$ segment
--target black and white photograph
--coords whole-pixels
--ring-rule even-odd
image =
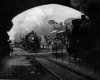
[[[0,20],[0,80],[100,80],[100,0],[0,0],[0,15],[1,13]]]

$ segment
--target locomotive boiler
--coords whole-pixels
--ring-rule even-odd
[[[25,44],[25,49],[29,51],[38,52],[39,52],[40,48],[40,41],[36,33],[35,34],[33,30],[32,32],[31,32],[25,36],[25,42],[24,40]]]

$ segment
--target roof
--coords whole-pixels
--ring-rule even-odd
[[[57,33],[65,32],[67,30],[60,30],[62,31],[58,31]]]

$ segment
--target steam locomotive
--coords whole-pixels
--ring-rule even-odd
[[[23,42],[23,44],[24,48],[30,52],[31,51],[35,52],[39,52],[40,48],[40,41],[36,33],[35,34],[33,30],[32,32],[31,32],[25,36],[25,38]]]
[[[89,19],[85,18],[85,14],[83,17],[82,15],[82,19],[76,19],[72,20],[73,27],[72,30],[71,34],[68,35],[69,45],[68,49],[67,47],[69,54],[70,52],[70,55],[74,57],[75,61],[78,57],[79,58],[84,62],[86,62],[90,64],[96,64],[100,63],[100,58],[99,60],[100,56],[100,24],[98,20],[93,18],[94,19]]]

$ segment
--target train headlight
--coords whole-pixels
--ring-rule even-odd
[[[34,40],[34,37],[32,37],[32,40]]]

